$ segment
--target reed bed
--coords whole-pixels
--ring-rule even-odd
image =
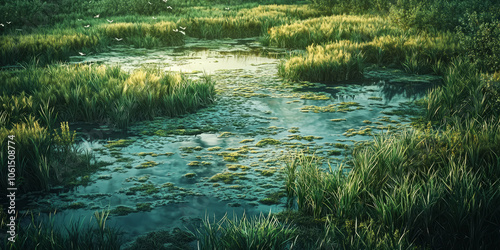
[[[345,229],[343,222],[369,225],[382,235],[390,236],[392,242],[412,243],[423,246],[451,248],[462,246],[473,248],[480,246],[495,246],[498,242],[498,233],[493,229],[500,225],[500,198],[499,185],[497,180],[499,163],[496,153],[500,149],[499,120],[492,122],[471,122],[465,126],[451,127],[441,131],[433,129],[429,126],[422,130],[410,130],[396,136],[383,135],[376,137],[373,145],[354,153],[354,167],[348,175],[343,175],[342,169],[325,172],[321,167],[319,160],[299,153],[287,163],[287,169],[296,169],[293,178],[287,177],[287,185],[292,191],[300,212],[318,218],[329,217],[331,225],[326,225],[341,231]],[[354,237],[356,243],[348,245],[365,244],[365,236]],[[328,243],[332,246],[348,243],[339,239]],[[380,241],[388,240],[381,237],[375,237]]]
[[[320,44],[343,40],[349,40],[355,42],[366,42],[371,40],[378,36],[387,35],[399,35],[405,32],[391,24],[388,20],[381,17],[373,16],[337,15],[332,16],[313,18],[284,25],[271,28],[269,31],[268,43],[274,46],[288,48],[304,48],[312,44]]]
[[[361,78],[364,66],[363,65],[363,58],[360,53],[354,54],[349,53],[342,50],[331,50],[326,53],[324,47],[320,46],[310,47],[307,48],[307,55],[303,56],[293,57],[286,62],[282,62],[279,66],[279,74],[284,77],[291,80],[328,81],[337,81]]]
[[[397,37],[389,35],[376,37],[368,42],[357,42],[349,40],[342,40],[324,45],[314,45],[308,46],[304,55],[291,57],[288,61],[282,63],[279,68],[279,74],[284,77],[291,80],[328,81],[335,81],[361,78],[364,66],[362,62],[384,66],[390,66],[402,68],[411,73],[429,73],[442,74],[443,70],[461,50],[452,33],[443,33],[438,36],[418,35],[408,37],[403,35]]]
[[[293,237],[295,229],[281,223],[272,215],[265,216],[261,214],[259,217],[248,219],[245,214],[239,219],[234,215],[232,220],[228,218],[227,214],[220,220],[211,222],[209,218],[204,219],[202,226],[195,233],[198,239],[198,248],[201,249],[265,249],[289,249],[290,246],[293,246]]]
[[[41,64],[44,64],[55,61],[64,61],[68,59],[70,55],[73,55],[84,48],[97,47],[100,43],[99,37],[95,35],[76,34],[70,35],[61,34],[57,35],[31,34],[30,35],[8,36],[0,36],[0,48],[1,54],[0,65],[4,65],[13,64],[17,62],[26,62],[35,59]]]
[[[20,180],[17,184],[25,190],[48,190],[51,184],[72,182],[75,176],[99,167],[98,164],[91,164],[91,155],[80,152],[74,148],[69,148],[73,143],[74,137],[69,136],[70,132],[67,124],[53,133],[57,121],[82,121],[96,123],[106,123],[125,130],[134,121],[150,119],[159,116],[174,116],[194,111],[211,103],[214,97],[214,84],[209,77],[199,81],[191,81],[178,74],[165,73],[155,69],[141,70],[128,74],[115,67],[80,65],[55,65],[45,68],[29,67],[23,70],[1,73],[0,78],[3,83],[1,87],[0,105],[4,108],[0,115],[2,123],[0,134],[3,138],[0,147],[7,153],[6,135],[16,135],[16,149],[24,153],[19,155],[17,171]],[[6,187],[7,169],[1,169],[1,187]],[[7,154],[1,153],[0,160],[6,161]]]
[[[4,249],[18,250],[25,249],[111,249],[120,249],[123,239],[119,230],[115,228],[105,225],[110,211],[95,211],[94,216],[87,220],[81,219],[71,222],[63,228],[57,226],[57,221],[54,214],[49,214],[48,218],[36,217],[32,213],[30,218],[25,218],[30,220],[28,224],[24,225],[17,225],[17,235],[14,243],[10,242],[5,237],[2,243]]]

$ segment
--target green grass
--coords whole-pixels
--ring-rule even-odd
[[[2,243],[4,249],[83,249],[119,249],[123,241],[120,231],[115,228],[106,225],[107,219],[109,212],[104,211],[100,212],[96,211],[93,218],[88,222],[81,220],[72,222],[63,228],[56,226],[57,222],[52,214],[47,218],[35,218],[32,214],[29,224],[21,226],[18,225],[16,229],[17,235],[15,239],[15,243],[10,242],[5,237]]]
[[[203,222],[202,226],[196,230],[195,234],[198,240],[198,247],[202,249],[286,249],[290,246],[293,246],[293,235],[295,230],[289,226],[280,223],[275,217],[270,214],[267,216],[261,215],[257,217],[249,219],[244,213],[240,219],[235,216],[231,220],[225,215],[220,221],[211,221],[207,217]]]

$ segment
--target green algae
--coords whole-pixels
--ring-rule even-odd
[[[152,210],[152,203],[137,203],[136,206],[136,210],[138,211],[147,212]]]
[[[142,163],[136,166],[135,168],[137,169],[141,169],[150,168],[158,165],[160,164],[154,161],[148,161],[143,163]]]
[[[106,180],[112,179],[112,176],[110,175],[101,175],[97,177],[97,179]]]
[[[114,148],[119,148],[126,147],[132,144],[136,140],[119,139],[121,140],[114,141],[110,141],[106,142],[109,144],[103,145],[106,147],[111,149]]]
[[[67,208],[70,209],[78,209],[86,207],[86,205],[82,202],[74,202],[70,204],[69,204]]]
[[[189,147],[181,146],[183,147],[179,147],[179,150],[185,153],[193,153],[195,151],[201,151],[203,148],[200,146],[193,147]]]
[[[222,138],[226,138],[232,135],[235,135],[233,133],[229,132],[222,132],[218,137]]]
[[[232,171],[236,171],[236,170],[240,169],[244,171],[250,169],[250,167],[238,164],[226,164],[227,169]]]
[[[208,151],[218,151],[222,149],[222,147],[217,146],[213,147],[207,148]]]
[[[261,147],[263,147],[269,145],[280,145],[281,143],[280,141],[272,138],[265,138],[261,140],[254,146]]]
[[[240,143],[246,143],[253,142],[256,140],[252,139],[245,139],[239,142]]]
[[[293,133],[299,133],[299,127],[293,127],[289,129],[288,132]]]
[[[375,100],[380,101],[384,98],[379,97],[371,96],[373,97],[368,97],[369,100]]]
[[[157,188],[154,184],[150,183],[147,183],[143,184],[129,188],[129,191],[133,193],[138,192],[143,192],[147,194],[151,194],[159,192],[159,188]]]
[[[131,213],[135,212],[137,211],[133,208],[126,206],[117,206],[117,207],[111,210],[110,213],[114,215],[121,216],[127,215]]]
[[[194,178],[196,175],[196,173],[187,173],[183,176],[186,178]]]
[[[361,108],[359,103],[355,102],[339,102],[341,103],[332,104],[325,106],[317,106],[313,105],[305,106],[299,110],[302,112],[310,112],[319,113],[332,112],[330,113],[337,112],[346,112],[353,111],[357,109]],[[356,109],[351,108],[356,106]]]

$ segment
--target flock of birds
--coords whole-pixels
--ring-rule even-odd
[[[174,32],[178,32],[182,34],[182,35],[186,35],[185,34],[186,27],[179,26],[178,29],[173,29]],[[115,37],[114,39],[119,42],[123,40],[123,38],[121,38]],[[106,19],[107,22],[111,24],[112,23],[115,21],[113,20]],[[85,56],[86,54],[82,52],[78,52],[79,55],[81,56]],[[85,28],[89,28],[91,26],[90,24],[82,26]],[[98,15],[93,16],[93,18],[100,18],[100,14],[96,14]],[[167,10],[168,9],[172,10],[173,8],[171,6],[167,6]],[[167,3],[169,1],[167,0],[161,0],[165,3]],[[153,5],[154,4],[149,1],[148,2],[149,5]],[[3,28],[4,24],[2,23],[0,23],[0,27],[1,25]],[[153,16],[152,19],[157,19],[157,18]],[[78,21],[82,21],[82,19],[78,19]],[[7,22],[7,24],[10,24],[10,22]],[[90,0],[89,4],[91,2]]]

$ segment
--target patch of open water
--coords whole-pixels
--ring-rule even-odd
[[[248,215],[285,210],[284,197],[276,204],[270,204],[263,199],[284,191],[283,159],[299,150],[306,150],[329,161],[334,166],[346,161],[351,148],[357,143],[372,139],[371,134],[405,127],[411,116],[401,110],[408,102],[421,98],[437,79],[430,76],[411,76],[396,70],[367,71],[368,79],[338,84],[303,83],[285,84],[277,75],[278,59],[274,55],[287,52],[278,50],[262,54],[268,49],[260,47],[253,39],[208,41],[194,40],[181,47],[150,50],[117,47],[108,52],[83,58],[73,57],[74,62],[94,62],[109,65],[119,64],[127,72],[147,65],[187,73],[193,78],[207,72],[216,81],[217,99],[214,104],[195,113],[173,118],[159,117],[152,121],[140,122],[131,127],[127,134],[109,134],[78,128],[83,141],[80,146],[93,151],[98,160],[111,163],[104,170],[90,176],[91,183],[66,192],[50,194],[42,199],[33,200],[29,206],[42,210],[58,209],[57,216],[67,222],[80,216],[90,217],[95,210],[128,208],[131,213],[111,216],[107,225],[119,225],[130,238],[152,231],[186,226],[191,222],[198,222],[207,215],[221,217],[224,213],[241,215],[244,211]],[[121,147],[112,147],[108,141],[127,140]],[[275,145],[261,145],[260,140],[271,138]]]

